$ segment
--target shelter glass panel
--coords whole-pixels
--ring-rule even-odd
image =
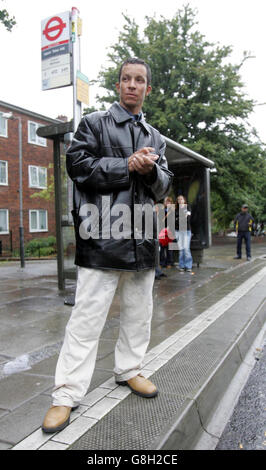
[[[72,187],[73,183],[68,176],[66,169],[66,148],[67,148],[65,144],[61,144],[60,166],[61,172],[61,208],[62,206],[61,221],[62,235],[63,251],[64,255],[63,260],[63,275],[65,279],[72,279],[76,277],[76,267],[74,263],[75,257],[75,245],[76,247],[73,219],[71,212],[72,206],[73,189]]]

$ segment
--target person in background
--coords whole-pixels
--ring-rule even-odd
[[[255,234],[254,232],[255,236],[265,236],[264,227],[264,223],[262,222],[260,223],[258,223],[256,227]]]
[[[170,268],[174,265],[173,252],[174,251],[169,249],[168,244],[168,243],[160,246],[160,263],[161,267],[165,267]],[[169,196],[164,199],[164,208],[165,206],[164,213],[164,222],[166,229],[167,227],[167,219],[171,211],[173,211],[173,205],[174,207],[173,199]]]
[[[241,212],[236,215],[234,222],[234,229],[237,234],[237,254],[233,259],[242,259],[242,240],[245,239],[247,261],[250,261],[251,257],[251,233],[254,228],[255,224],[254,218],[249,214],[248,209],[248,204],[242,204]]]
[[[186,199],[183,195],[179,195],[176,200],[175,225],[176,235],[176,239],[178,242],[180,248],[179,253],[179,270],[182,272],[187,271],[192,273],[192,267],[193,261],[190,249],[191,233],[191,226],[190,222],[191,218],[191,209],[189,204],[188,206]]]
[[[167,277],[168,276],[164,273],[163,272],[160,266],[160,253],[161,247],[158,239],[158,243],[156,245],[156,256],[155,275],[155,280],[159,280],[163,277]],[[157,204],[154,207],[157,217],[158,219],[159,213],[159,208]]]

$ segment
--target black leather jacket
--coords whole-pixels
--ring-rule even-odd
[[[168,169],[167,162],[164,155],[166,144],[158,131],[145,122],[142,113],[140,121],[135,121],[125,109],[115,102],[108,111],[100,112],[95,112],[85,116],[81,121],[66,155],[66,162],[68,174],[74,183],[74,208],[72,212],[74,220],[76,240],[76,249],[75,264],[85,267],[133,271],[151,268],[155,267],[155,250],[157,238],[156,217],[153,209],[154,203],[164,198],[169,191],[173,174]],[[144,176],[128,170],[128,159],[136,150],[147,146],[155,148],[155,152],[159,157],[154,166],[152,172]],[[145,234],[145,223],[143,211],[140,219],[142,223],[134,224],[134,204],[139,204],[138,208],[148,203],[152,212],[153,221],[153,234]],[[126,227],[125,236],[117,236],[117,231],[113,234],[113,228],[120,226],[120,231],[125,228],[119,221],[126,214],[131,223],[130,227]],[[111,215],[108,210],[110,205]]]

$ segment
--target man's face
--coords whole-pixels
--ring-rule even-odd
[[[123,66],[120,79],[120,83],[116,83],[116,88],[120,95],[120,104],[134,114],[138,114],[141,110],[145,97],[149,94],[151,90],[151,86],[147,84],[147,74],[146,67],[141,64],[128,64]]]

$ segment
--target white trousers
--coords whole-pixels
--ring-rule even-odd
[[[155,273],[153,268],[139,272],[128,272],[94,269],[78,267],[78,273],[75,304],[70,318],[66,327],[65,336],[58,360],[55,375],[55,386],[52,394],[54,406],[77,406],[86,394],[90,384],[95,365],[99,340],[116,290],[119,284],[120,304],[120,324],[119,337],[115,347],[115,360],[114,375],[119,380],[128,380],[138,374],[150,340],[150,332],[153,302],[152,293]]]

